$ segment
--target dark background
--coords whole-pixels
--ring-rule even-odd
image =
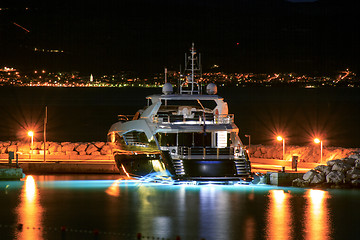
[[[78,1],[54,0],[50,1],[20,0],[13,0],[0,2],[0,66],[9,66],[25,70],[31,70],[35,68],[44,68],[50,71],[66,71],[75,70],[87,73],[108,73],[113,71],[130,70],[142,73],[162,72],[165,66],[172,70],[178,70],[183,61],[183,55],[190,47],[193,41],[202,54],[204,71],[208,71],[213,64],[218,64],[223,72],[273,72],[330,73],[347,68],[359,73],[360,20],[358,22],[359,10],[355,1],[343,0],[291,0],[195,0],[164,0]],[[61,53],[45,52],[55,49],[65,51]],[[27,31],[13,23],[23,26]],[[44,50],[34,52],[35,48]]]
[[[246,145],[249,140],[243,135],[250,134],[252,144],[274,144],[277,134],[286,137],[286,145],[307,145],[312,144],[315,137],[321,138],[324,142],[324,146],[349,147],[360,147],[360,108],[360,88],[317,88],[313,89],[299,88],[241,88],[219,87],[219,95],[224,97],[229,105],[229,112],[235,114],[235,123],[240,128],[239,136]],[[117,114],[132,114],[146,106],[146,96],[161,93],[161,88],[68,88],[24,87],[1,87],[0,92],[0,141],[15,140],[30,141],[26,131],[35,130],[35,141],[43,141],[43,126],[45,105],[48,107],[47,141],[69,141],[73,142],[106,141],[107,133],[111,125],[117,121]]]

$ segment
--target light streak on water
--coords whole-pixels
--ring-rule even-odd
[[[285,190],[269,190],[269,205],[267,214],[267,239],[278,240],[291,239],[292,225],[292,220],[290,212],[289,200],[290,194],[283,191]]]
[[[20,203],[16,210],[18,217],[18,223],[23,225],[21,231],[16,231],[15,235],[17,235],[17,239],[22,239],[26,240],[35,239],[40,240],[44,239],[43,236],[43,232],[40,230],[33,229],[36,225],[39,229],[43,225],[42,220],[43,222],[43,208],[40,203],[39,198],[38,190],[33,176],[29,175],[25,178],[25,182],[20,198]]]
[[[111,185],[105,192],[110,195],[115,197],[119,197],[120,195],[120,191],[119,184],[121,179],[117,179],[119,180],[115,180]]]
[[[309,189],[306,195],[308,204],[306,205],[305,214],[305,227],[306,239],[319,240],[325,240],[330,239],[331,232],[329,216],[329,212],[327,204],[326,199],[329,198],[327,191],[319,190]]]

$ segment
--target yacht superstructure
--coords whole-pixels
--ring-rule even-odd
[[[251,179],[251,165],[246,151],[238,135],[239,130],[234,121],[234,115],[228,113],[228,106],[222,97],[217,95],[217,86],[211,82],[206,88],[207,94],[201,94],[201,86],[195,79],[200,70],[200,60],[197,55],[193,44],[190,57],[186,57],[190,65],[185,67],[184,81],[179,84],[178,93],[173,93],[173,86],[169,83],[165,83],[163,87],[163,94],[147,96],[148,103],[146,107],[138,111],[130,121],[124,116],[116,123],[112,125],[108,133],[108,140],[111,144],[116,164],[120,171],[134,177],[145,176],[152,173],[161,176],[168,176],[177,180],[230,180]]]

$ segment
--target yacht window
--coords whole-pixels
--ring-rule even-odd
[[[199,106],[198,102],[196,101],[198,100],[167,100],[167,105],[170,106]],[[163,105],[165,104],[165,100],[163,99],[161,100]]]
[[[217,103],[213,100],[200,100],[201,104],[205,107],[204,108],[210,109],[214,109],[217,105]]]
[[[193,134],[191,133],[179,133],[178,136],[178,145],[181,146],[185,146],[189,147],[193,146]]]
[[[176,146],[176,133],[157,133],[157,136],[156,136],[159,142],[160,146]]]
[[[197,147],[211,147],[211,133],[207,132],[206,134],[202,133],[194,133],[194,146]]]
[[[166,100],[166,107],[167,106],[192,106],[196,108],[201,108],[197,100]],[[217,103],[213,100],[200,100],[200,101],[204,108],[213,110],[217,105]],[[165,105],[165,101],[163,98],[162,101],[162,105]]]

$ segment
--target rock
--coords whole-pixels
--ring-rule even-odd
[[[326,175],[331,172],[332,168],[326,165],[319,165],[315,167],[314,170],[324,173]]]
[[[88,155],[92,155],[93,152],[97,152],[99,150],[95,145],[91,144],[89,144],[86,150],[86,154]],[[99,154],[100,156],[100,151]]]
[[[306,181],[300,178],[298,178],[292,181],[292,186],[297,187],[307,187],[311,184],[310,183],[309,181]]]
[[[68,155],[78,155],[78,152],[76,151],[66,151],[65,154]]]
[[[360,160],[356,160],[355,163],[355,168],[360,169]]]
[[[98,149],[100,149],[107,143],[103,142],[97,142],[93,143]]]
[[[345,179],[345,175],[342,172],[338,171],[331,171],[327,176],[326,174],[326,179],[327,183],[331,183],[336,184],[344,183]]]
[[[30,151],[30,144],[26,143],[18,143],[18,147],[17,151],[22,153],[24,154],[28,154]]]
[[[95,151],[90,154],[90,155],[95,156],[101,155],[99,151]]]
[[[346,164],[344,161],[339,161],[341,162],[335,162],[337,163],[333,164],[332,169],[332,171],[340,171],[345,173],[347,171],[351,169],[351,165]]]
[[[62,146],[61,149],[64,153],[65,152],[74,151],[75,144],[73,143],[68,143],[64,145],[62,143],[61,146]]]
[[[108,145],[104,145],[100,151],[101,155],[111,155],[112,153],[111,147]]]
[[[360,162],[360,156],[357,152],[356,154],[352,154],[348,157],[352,159],[359,160]]]
[[[310,182],[317,173],[315,170],[311,170],[307,172],[303,175],[303,179],[304,181],[308,181]]]
[[[320,173],[316,173],[311,181],[311,184],[320,184],[325,182],[326,178],[325,179],[325,174],[321,172]]]
[[[42,149],[42,142],[34,142],[33,145],[33,149],[38,149],[38,150]]]
[[[252,156],[256,158],[261,158],[261,154],[262,155],[260,151],[258,149],[257,152],[256,150]]]
[[[355,168],[351,169],[346,172],[346,181],[349,182],[352,180],[359,179],[360,179],[360,170]]]
[[[357,159],[353,158],[348,157],[350,158],[345,158],[344,160],[345,164],[347,164],[351,166],[355,166],[355,162],[356,160]]]
[[[263,146],[261,147],[260,148],[260,153],[263,155],[265,155],[267,151],[267,148]]]
[[[80,152],[75,151],[79,154],[77,155],[81,155],[82,156],[87,155],[86,152],[87,151],[78,151]]]
[[[86,143],[78,143],[77,147],[76,145],[75,147],[75,151],[80,152],[86,151],[86,150],[88,146],[88,144]]]
[[[50,155],[57,156],[64,155],[64,153],[62,152],[50,152]]]
[[[327,165],[331,167],[336,163],[340,163],[340,164],[344,161],[337,159],[335,160],[331,160],[327,162]]]
[[[11,145],[11,142],[9,141],[5,142],[2,142],[2,146],[5,147],[7,147]]]
[[[47,149],[50,153],[59,152],[61,152],[61,146],[60,144],[55,142],[51,142],[50,144],[49,142],[49,145]]]

